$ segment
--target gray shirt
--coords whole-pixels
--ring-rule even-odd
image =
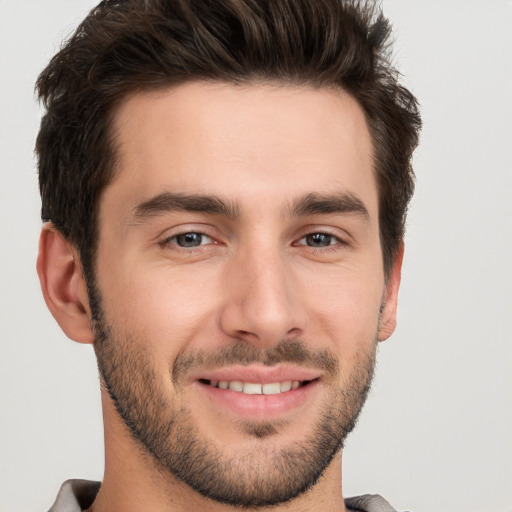
[[[80,512],[91,506],[101,486],[101,482],[74,479],[66,481],[62,486],[54,504],[48,512]],[[346,499],[345,503],[349,510],[360,512],[398,512],[388,502],[378,495],[364,495]]]

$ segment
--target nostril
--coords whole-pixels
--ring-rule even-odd
[[[300,328],[294,327],[287,332],[287,337],[294,338],[296,338],[300,336],[302,332],[302,331]]]

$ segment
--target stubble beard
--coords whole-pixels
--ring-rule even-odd
[[[283,362],[304,362],[322,366],[331,383],[323,401],[318,418],[311,431],[302,438],[287,444],[274,442],[272,437],[279,433],[282,426],[279,421],[257,422],[244,422],[239,425],[241,434],[249,439],[261,441],[256,449],[240,448],[234,456],[229,456],[200,432],[189,409],[183,405],[176,408],[156,373],[151,354],[146,351],[141,343],[106,322],[102,309],[98,308],[94,315],[95,349],[102,380],[118,412],[131,436],[145,453],[150,455],[160,473],[173,475],[204,497],[240,508],[266,507],[290,501],[313,487],[341,448],[347,436],[353,429],[370,388],[374,372],[376,343],[360,354],[349,375],[345,375],[340,386],[339,366],[335,357],[327,351],[313,352],[300,340],[284,341],[265,351],[241,341],[236,341],[228,348],[218,350],[215,355],[206,353],[197,354],[185,353],[179,355],[169,371],[171,377],[176,385],[191,366],[217,362],[248,364],[255,362],[271,365]]]

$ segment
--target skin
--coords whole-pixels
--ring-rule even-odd
[[[363,354],[375,351],[375,341],[388,339],[395,327],[402,250],[387,280],[384,276],[378,224],[378,196],[372,161],[372,145],[363,112],[357,103],[342,91],[265,84],[241,85],[189,83],[163,91],[136,94],[123,101],[114,119],[120,159],[115,180],[103,191],[99,207],[99,240],[96,277],[108,323],[119,326],[152,357],[153,368],[172,407],[186,406],[200,435],[215,443],[226,457],[304,441],[321,413],[322,397],[329,397],[334,387],[343,387]],[[316,380],[297,404],[285,407],[276,398],[275,409],[247,404],[237,397],[229,403],[214,399],[198,381],[208,373],[199,367],[178,383],[169,378],[169,368],[181,354],[215,351],[231,345],[234,339],[267,351],[283,340],[301,340],[312,351],[327,351],[335,357],[339,370],[337,383],[309,364],[283,364],[277,372],[309,372]],[[92,509],[97,512],[160,510],[233,510],[233,507],[207,500],[172,475],[164,474],[130,436],[103,386],[106,459],[104,483]],[[67,335],[80,343],[94,343],[89,304],[78,252],[48,223],[42,230],[38,270],[46,303]],[[344,510],[341,485],[341,453],[337,454],[317,484],[303,495],[275,509],[320,511]],[[235,208],[237,216],[195,211],[156,211],[143,207],[156,196],[174,194],[214,196]],[[348,199],[353,206],[326,213],[292,210],[299,198],[310,196]],[[243,431],[242,423],[256,425],[269,419],[282,424],[272,436],[259,439]],[[205,233],[198,248],[180,248],[178,234]],[[248,372],[247,381],[265,377],[268,367],[253,365],[233,371]],[[328,245],[315,247],[309,234],[321,233]]]

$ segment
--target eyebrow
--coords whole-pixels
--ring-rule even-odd
[[[366,221],[370,220],[370,216],[367,209],[362,201],[351,193],[342,193],[327,195],[312,193],[298,199],[291,205],[292,216],[303,216],[319,214],[356,214],[362,216]]]
[[[145,201],[133,208],[133,215],[135,220],[141,222],[166,213],[181,211],[204,213],[223,216],[233,219],[241,218],[240,206],[235,202],[223,200],[217,196],[164,192]],[[300,197],[293,201],[289,210],[292,216],[298,217],[319,214],[358,214],[368,221],[370,217],[368,211],[361,200],[350,193],[342,193],[325,195],[314,193]]]
[[[236,218],[240,217],[240,212],[238,206],[232,202],[227,202],[215,196],[204,195],[173,193],[165,192],[139,204],[133,210],[134,218],[138,221],[143,221],[149,218],[161,215],[169,212],[184,211],[205,213],[225,216],[231,218]]]

